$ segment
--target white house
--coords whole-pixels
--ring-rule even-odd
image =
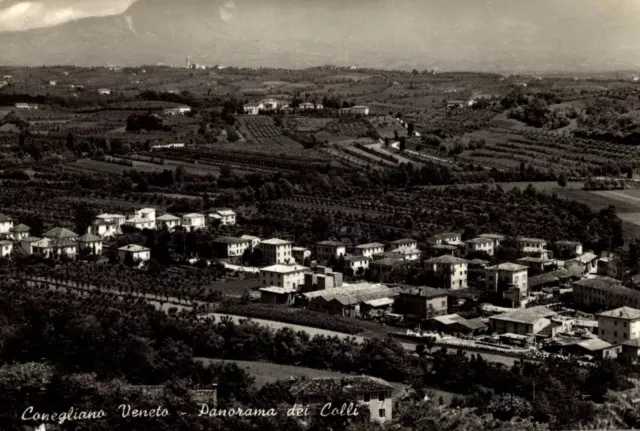
[[[342,108],[338,110],[339,115],[365,115],[365,116],[369,114],[369,107],[361,105],[357,105],[349,108]]]
[[[156,229],[156,210],[152,208],[145,208],[136,211],[131,218],[126,220],[125,223],[126,225],[140,229]]]
[[[292,247],[292,254],[295,261],[301,264],[303,264],[305,259],[310,258],[311,254],[310,250],[304,247]]]
[[[158,228],[162,228],[166,227],[169,231],[173,231],[177,227],[181,225],[182,219],[178,217],[168,213],[163,215],[156,218],[156,223]]]
[[[528,267],[526,266],[513,263],[503,263],[498,265],[487,267],[485,268],[486,290],[501,293],[502,293],[504,298],[512,300],[515,304],[519,304],[528,297]]]
[[[343,243],[335,241],[321,241],[316,244],[316,257],[320,260],[326,260],[333,256],[337,258],[346,254],[346,247]]]
[[[462,243],[462,237],[461,233],[448,232],[446,233],[436,234],[430,238],[431,242],[435,245],[458,245]]]
[[[346,256],[345,261],[347,267],[351,268],[354,274],[358,274],[358,273],[362,268],[362,272],[363,271],[369,268],[369,264],[373,258],[367,256],[359,255],[353,256]]]
[[[417,249],[418,247],[418,243],[415,239],[405,238],[403,239],[396,240],[391,242],[391,246],[395,249],[403,248],[412,249]]]
[[[498,234],[481,234],[480,237],[483,238],[487,238],[493,240],[494,245],[494,249],[500,245],[502,241],[506,240],[506,236]]]
[[[111,94],[111,90],[106,88],[101,88],[97,90],[97,91],[99,95],[109,95]]]
[[[193,232],[194,231],[204,229],[206,226],[205,218],[206,219],[205,215],[197,213],[189,213],[191,214],[186,214],[182,216],[182,225],[185,230]]]
[[[9,216],[0,213],[0,234],[9,234],[14,225],[13,219]]]
[[[232,237],[220,237],[213,240],[213,245],[216,250],[225,257],[230,258],[237,257],[241,257],[245,251],[251,247],[251,241],[247,239],[238,238]]]
[[[0,257],[3,258],[9,257],[12,251],[13,247],[13,242],[6,240],[0,240]]]
[[[549,258],[550,252],[546,249],[547,241],[543,240],[544,239],[532,238],[519,237],[516,239],[519,250],[523,253],[529,254],[535,257],[545,258]]]
[[[121,262],[126,262],[128,258],[129,255],[134,263],[139,261],[141,262],[150,260],[150,249],[139,245],[131,244],[126,246],[118,248],[118,256]]]
[[[280,106],[280,104],[277,100],[273,99],[265,99],[267,100],[262,100],[259,105],[262,105],[262,109],[266,111],[273,111],[277,110]]]
[[[421,255],[421,251],[416,248],[398,247],[400,248],[393,249],[390,253],[396,254],[404,260],[412,261],[419,260]]]
[[[191,107],[187,106],[181,106],[179,107],[163,109],[165,110],[163,111],[165,115],[183,115],[186,113],[191,112]]]
[[[633,339],[640,338],[640,310],[624,306],[616,309],[601,313],[597,315],[598,325],[598,337],[603,340],[613,344],[619,344]]]
[[[346,395],[358,403],[357,410],[371,421],[382,423],[392,420],[393,414],[393,386],[381,379],[367,376],[349,376],[343,377],[316,378],[303,380],[293,385],[290,392],[295,398],[296,406],[307,408],[316,414],[318,409],[322,415],[322,410],[329,401],[328,394],[337,389],[342,389]]]
[[[47,258],[56,259],[65,255],[69,258],[75,258],[77,250],[76,241],[70,238],[53,239],[49,237],[45,237],[34,242],[30,242],[30,251],[34,254],[38,254]]]
[[[260,284],[264,287],[272,286],[295,289],[297,290],[300,285],[304,284],[304,274],[310,269],[300,265],[289,265],[277,264],[260,269]]]
[[[16,103],[15,106],[17,109],[32,110],[36,110],[38,109],[38,105],[37,104],[21,103]]]
[[[490,238],[480,237],[465,241],[465,252],[467,255],[474,252],[484,252],[490,256],[494,256],[494,240]]]
[[[81,236],[77,239],[77,247],[79,251],[89,250],[89,254],[97,255],[101,255],[103,250],[103,241],[101,237],[89,233]]]
[[[241,235],[239,238],[242,240],[246,240],[250,241],[250,245],[252,249],[260,245],[261,240],[259,237],[250,235]]]
[[[384,251],[384,244],[378,243],[370,243],[366,244],[357,245],[354,250],[354,254],[358,256],[362,256],[372,258],[374,254],[383,253]]]
[[[123,215],[115,214],[102,214],[97,216],[95,221],[92,224],[89,231],[93,234],[105,238],[111,237],[123,233],[121,228],[127,218]]]
[[[236,225],[236,214],[233,210],[226,208],[219,208],[221,209],[216,209],[211,213],[209,214],[209,218],[219,220],[221,225]]]
[[[15,241],[19,242],[23,239],[29,237],[30,227],[23,224],[17,224],[19,225],[14,225],[10,230],[10,232],[9,237]]]
[[[578,256],[583,253],[583,248],[581,243],[576,241],[570,241],[563,240],[559,241],[556,241],[554,244],[556,248],[561,254],[565,253],[569,255],[573,255]]]
[[[264,106],[260,103],[250,103],[252,104],[247,104],[243,105],[243,110],[245,115],[258,115],[261,109],[262,111],[263,107]]]
[[[292,243],[293,242],[275,238],[261,241],[259,247],[262,253],[264,262],[269,265],[278,264],[284,264],[292,262],[293,258],[292,253]]]
[[[432,274],[438,279],[442,286],[435,286],[455,290],[468,288],[468,262],[467,260],[450,255],[443,255],[428,260],[425,262],[426,266],[426,271]]]

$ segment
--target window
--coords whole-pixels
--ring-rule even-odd
[[[379,417],[384,418],[386,414],[385,409],[379,409]]]
[[[625,327],[627,327],[627,323],[625,321],[623,324],[623,327],[627,328]]]
[[[627,332],[623,333],[623,338],[625,338],[626,340],[627,336],[627,333],[625,333]]]
[[[386,393],[383,392],[379,393],[379,398],[378,396],[379,401],[385,401],[385,394]]]
[[[364,396],[364,402],[366,403],[370,402],[371,396],[370,398],[370,393],[365,393]]]
[[[617,331],[614,331],[614,337],[617,337]]]
[[[617,321],[614,321],[614,326],[617,326]]]
[[[441,306],[442,307],[446,307],[446,301],[442,301]]]

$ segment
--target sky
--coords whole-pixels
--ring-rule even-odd
[[[406,49],[414,57],[422,55],[438,60],[445,59],[470,68],[484,63],[509,62],[528,64],[546,64],[567,67],[587,65],[602,68],[630,65],[640,67],[640,0],[174,0],[137,0],[152,6],[166,4],[179,8],[184,4],[217,15],[211,18],[214,27],[221,20],[228,25],[232,34],[289,46],[303,39],[311,41],[315,38],[331,47],[333,58],[354,56],[359,50],[378,49],[382,52],[401,52]],[[0,31],[17,31],[53,26],[81,18],[122,14],[135,0],[0,0]],[[143,16],[127,21],[130,28],[136,28],[136,19],[142,24]]]

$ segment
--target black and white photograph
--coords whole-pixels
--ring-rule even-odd
[[[640,429],[640,0],[0,0],[0,431],[580,431]]]

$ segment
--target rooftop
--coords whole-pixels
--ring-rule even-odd
[[[370,267],[371,266],[394,267],[403,263],[403,259],[401,258],[399,258],[387,257],[382,259],[373,261],[370,263]]]
[[[433,235],[432,238],[440,239],[455,238],[460,237],[461,235],[461,233],[449,232],[445,233],[442,233]]]
[[[531,263],[550,263],[556,261],[553,259],[548,259],[529,256],[527,257],[521,258],[517,260],[518,262]]]
[[[30,227],[26,225],[22,224],[17,224],[19,225],[16,225],[9,230],[12,232],[21,233],[25,233],[30,231]]]
[[[528,284],[530,288],[545,284],[554,282],[565,281],[571,279],[572,275],[570,272],[563,269],[559,269],[557,270],[528,278]]]
[[[261,244],[272,245],[276,246],[281,245],[288,245],[293,243],[290,241],[274,238],[270,239],[269,239],[261,241]]]
[[[607,288],[615,286],[622,286],[622,281],[618,280],[609,277],[599,276],[598,277],[589,279],[585,279],[579,280],[574,282],[574,286],[575,285],[586,287],[599,288]]]
[[[135,252],[139,252],[150,251],[150,249],[136,244],[131,244],[118,248],[118,250],[124,251]]]
[[[606,349],[612,347],[613,345],[605,341],[598,338],[592,338],[576,343],[576,345],[581,347],[590,351],[596,351]]]
[[[356,261],[367,261],[371,260],[371,258],[364,256],[346,256],[345,259],[345,261],[349,262]]]
[[[560,241],[556,241],[554,244],[557,246],[560,246],[573,247],[581,245],[581,243],[577,241],[561,240]]]
[[[99,242],[103,240],[99,237],[90,233],[86,233],[78,238],[78,241],[81,242]]]
[[[181,218],[168,213],[158,217],[157,218],[156,220],[161,221],[174,221],[181,220],[179,219]]]
[[[493,239],[484,237],[478,237],[466,241],[464,242],[471,244],[480,244],[493,243]]]
[[[420,254],[421,252],[420,250],[416,248],[411,248],[401,247],[391,251],[391,253],[406,255],[417,254],[415,253]]]
[[[284,274],[309,270],[309,268],[299,265],[292,265],[277,264],[262,268],[261,267],[260,271],[270,272],[274,272]]]
[[[372,392],[393,391],[393,386],[381,379],[368,376],[349,376],[345,377],[315,378],[298,382],[292,386],[291,391],[292,395],[299,397],[306,397],[329,394],[339,390],[345,390],[354,394],[368,392]]]
[[[506,263],[502,263],[498,265],[487,267],[486,269],[490,270],[507,271],[521,271],[526,270],[529,268],[526,266],[508,262]]]
[[[190,213],[182,216],[183,220],[185,218],[204,218],[205,216],[205,215],[197,213]]]
[[[415,296],[419,296],[427,298],[446,296],[448,295],[448,291],[443,289],[439,289],[425,286],[423,287],[419,287],[406,289],[401,292],[401,294],[406,295]]]
[[[473,330],[482,328],[487,326],[479,320],[475,319],[471,320],[466,319],[461,316],[457,314],[451,314],[447,315],[434,317],[431,319],[437,321],[440,323],[446,325],[451,325],[455,323],[462,325],[468,328]]]
[[[65,228],[61,227],[57,227],[50,230],[43,234],[44,237],[55,239],[73,238],[77,238],[78,236],[77,234]]]
[[[268,287],[263,287],[259,289],[259,291],[277,294],[286,294],[295,293],[298,291],[297,290],[293,288],[279,287],[275,286],[272,286]]]
[[[398,245],[403,245],[416,243],[418,242],[414,239],[408,238],[405,238],[397,240],[391,242],[391,244]]]
[[[219,237],[213,240],[214,243],[231,244],[236,244],[251,241],[248,239],[241,239],[234,237]]]
[[[489,317],[490,319],[508,321],[528,324],[532,324],[543,318],[549,318],[557,313],[544,306],[538,306],[529,308],[519,309],[503,314]]]
[[[317,243],[317,245],[323,246],[338,247],[342,247],[346,246],[341,242],[337,241],[322,241]]]
[[[593,253],[587,252],[573,259],[570,260],[580,262],[586,264],[590,263],[597,259],[598,257],[597,255]]]
[[[0,223],[9,222],[11,222],[13,219],[11,217],[4,214],[0,213]]]
[[[378,243],[366,243],[368,244],[364,244],[358,245],[354,248],[359,249],[377,248],[384,247],[384,244]]]
[[[503,240],[507,237],[505,235],[497,234],[481,234],[480,237],[484,238],[488,238],[494,240]]]
[[[445,255],[433,258],[432,258],[426,261],[427,263],[446,264],[463,264],[468,263],[468,261],[462,258],[450,255]]]
[[[401,289],[397,287],[391,288],[384,285],[371,285],[367,283],[363,283],[363,285],[359,285],[345,286],[317,291],[304,294],[307,299],[315,301],[323,301],[327,302],[336,301],[343,305],[355,305],[360,303],[384,298],[388,298],[397,296]],[[310,295],[316,293],[316,295]]]
[[[12,241],[4,240],[0,240],[0,245],[4,246],[13,245],[13,242]]]
[[[545,244],[548,242],[547,241],[542,239],[536,238],[518,237],[517,240],[517,242],[525,242],[536,243]]]
[[[598,314],[598,316],[618,318],[622,319],[633,320],[640,319],[640,310],[628,307],[624,306],[626,307],[621,307],[616,309],[604,312]]]

